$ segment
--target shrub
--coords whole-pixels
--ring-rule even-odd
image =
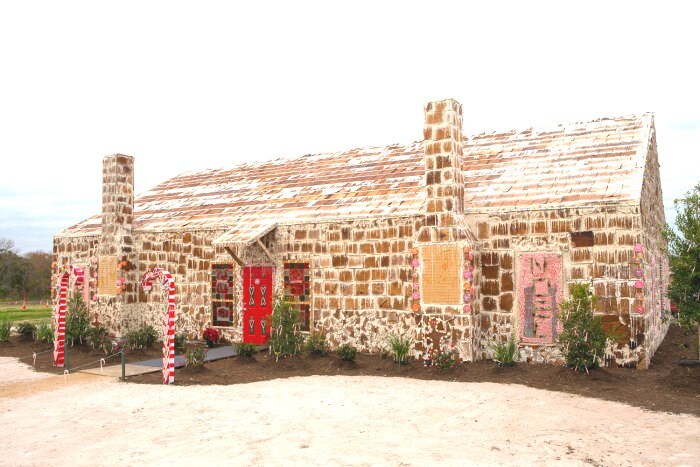
[[[75,293],[68,302],[66,315],[65,330],[65,342],[74,346],[76,341],[81,344],[85,341],[90,328],[89,321],[89,316],[86,304],[85,304],[81,293]]]
[[[602,318],[594,315],[592,309],[596,297],[590,295],[588,283],[575,283],[570,286],[571,299],[560,303],[563,330],[559,337],[559,341],[562,345],[567,365],[578,371],[585,371],[598,365],[598,360],[602,358],[606,342],[606,336],[602,327]]]
[[[54,332],[51,325],[48,321],[43,321],[36,327],[35,336],[35,340],[38,341],[45,342],[49,344],[53,344],[54,338]]]
[[[115,343],[115,336],[107,331],[105,327],[99,325],[95,327],[90,327],[87,333],[86,340],[92,348],[102,350],[105,355],[110,355],[122,349],[120,344]]]
[[[204,330],[203,334],[203,338],[209,343],[213,343],[211,344],[218,342],[220,335],[217,329],[209,327],[208,327]]]
[[[174,346],[176,350],[181,352],[185,351],[186,347],[187,334],[184,332],[179,332],[174,335]]]
[[[22,322],[17,325],[15,329],[18,334],[24,339],[31,339],[36,331],[36,327],[33,323],[27,322]]]
[[[8,341],[10,336],[11,330],[13,325],[13,321],[9,320],[6,318],[2,318],[0,321],[0,341]]]
[[[328,342],[326,341],[325,334],[319,331],[312,331],[307,338],[304,345],[304,349],[316,355],[324,355],[327,353],[329,346]]]
[[[495,354],[495,361],[502,365],[510,365],[514,363],[514,359],[516,351],[516,345],[514,340],[511,335],[507,343],[500,342],[495,344],[491,347]]]
[[[444,370],[454,368],[458,362],[453,351],[443,352],[442,351],[436,353],[433,358],[432,364],[437,367]]]
[[[351,345],[347,344],[343,344],[338,348],[336,352],[339,358],[345,361],[352,362],[356,361],[356,356],[357,352],[356,348]]]
[[[237,353],[239,357],[251,357],[258,352],[258,348],[255,344],[243,342],[237,342],[232,344],[233,349]]]
[[[129,348],[134,350],[152,347],[154,343],[158,340],[158,333],[152,325],[147,325],[135,330],[129,331],[126,336],[126,341]]]
[[[394,357],[395,362],[400,363],[405,363],[406,359],[411,347],[411,340],[407,337],[402,334],[393,333],[388,335],[387,340],[390,350]]]
[[[186,365],[194,367],[200,367],[204,364],[204,360],[207,354],[207,348],[198,344],[194,344],[187,349],[185,356]]]
[[[302,324],[299,318],[299,311],[294,305],[279,297],[275,299],[271,321],[271,328],[270,337],[268,342],[271,353],[275,355],[276,359],[292,355],[296,355],[305,340],[299,330]]]

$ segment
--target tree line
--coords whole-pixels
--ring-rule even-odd
[[[26,291],[27,300],[45,300],[50,298],[52,254],[41,251],[37,251],[19,254],[12,239],[0,238],[0,301],[7,301],[22,300]]]

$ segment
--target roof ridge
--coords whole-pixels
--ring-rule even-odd
[[[649,111],[641,113],[632,113],[615,116],[603,116],[588,120],[573,121],[567,122],[549,122],[538,125],[534,125],[524,128],[496,129],[483,131],[479,133],[469,134],[463,130],[463,138],[467,139],[478,136],[487,136],[499,134],[514,133],[524,133],[530,131],[533,133],[543,133],[553,129],[569,128],[573,126],[582,125],[607,121],[614,122],[618,122],[628,120],[635,120],[644,123],[649,116],[653,117],[653,112]]]

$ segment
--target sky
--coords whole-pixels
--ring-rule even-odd
[[[408,2],[380,1],[326,2],[36,1],[0,2],[0,236],[14,241],[19,252],[51,251],[53,234],[101,211],[101,164],[104,155],[119,153],[135,156],[135,189],[138,194],[184,171],[233,166],[239,163],[360,147],[412,142],[422,139],[424,102],[451,97],[463,104],[464,134],[542,126],[654,111],[665,208],[668,222],[673,222],[673,202],[700,181],[700,93],[698,12],[692,2]]]

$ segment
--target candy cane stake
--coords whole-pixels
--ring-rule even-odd
[[[54,339],[53,365],[57,367],[64,367],[65,363],[65,325],[66,303],[68,289],[70,284],[71,290],[82,285],[84,278],[84,273],[82,268],[70,266],[59,273],[57,280],[58,296],[58,301],[53,313],[53,322],[55,331]]]
[[[175,283],[171,274],[162,268],[153,268],[153,271],[147,271],[142,278],[141,283],[142,288],[145,292],[149,292],[152,288],[154,280],[157,279],[161,282],[164,291],[167,296],[167,311],[164,319],[163,346],[163,384],[170,384],[174,383],[175,375],[175,366],[174,362],[175,358],[174,338],[175,330]]]

